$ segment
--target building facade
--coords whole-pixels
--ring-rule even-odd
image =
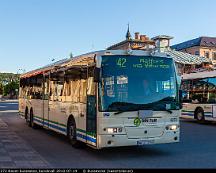
[[[177,50],[175,51],[179,51],[203,57],[208,58],[213,65],[216,66],[216,37],[201,37],[181,43],[171,46],[171,48]]]
[[[137,50],[147,50],[151,49],[155,47],[155,41],[150,39],[145,35],[140,35],[139,32],[137,32],[135,33],[135,37],[133,38],[130,33],[129,28],[128,26],[127,35],[126,33],[126,38],[125,40],[115,44],[107,48],[107,50],[115,50],[119,49],[124,50],[128,49]]]

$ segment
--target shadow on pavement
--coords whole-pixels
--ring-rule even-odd
[[[76,149],[72,147],[68,141],[66,136],[59,134],[50,130],[44,129],[41,126],[41,128],[37,130],[40,130],[47,134],[48,135],[53,137],[57,139],[55,140],[60,140],[66,144],[70,147],[71,147],[71,150],[78,150],[82,152],[86,152],[86,154],[90,154],[95,156],[98,158],[105,160],[110,160],[110,158],[113,160],[118,160],[119,158],[123,159],[133,158],[159,156],[167,156],[172,153],[169,152],[169,147],[166,147],[168,150],[165,151],[154,146],[159,146],[159,145],[155,145],[137,146],[115,147],[111,148],[104,148],[99,150],[95,149],[92,148],[86,145],[83,146],[83,147]],[[164,144],[165,145],[173,145],[171,144]],[[160,145],[161,147],[163,144]]]

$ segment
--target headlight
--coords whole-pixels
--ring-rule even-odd
[[[170,130],[173,131],[177,130],[179,126],[177,125],[168,125],[167,127],[166,125],[166,130]]]
[[[107,132],[110,134],[117,133],[117,132],[121,133],[123,131],[122,127],[118,127],[120,128],[107,128]]]

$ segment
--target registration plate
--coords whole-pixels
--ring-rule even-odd
[[[153,140],[139,140],[141,141],[137,141],[137,145],[139,146],[146,145],[154,144],[156,142]]]
[[[153,124],[157,123],[158,119],[156,118],[146,118],[142,119],[143,123],[148,123]]]

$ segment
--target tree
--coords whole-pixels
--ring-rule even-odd
[[[3,85],[0,81],[0,95],[3,95]]]
[[[4,86],[3,96],[4,95],[5,96],[9,95],[11,97],[15,96],[17,93],[16,92],[19,88],[19,82],[17,81],[13,81],[9,83]]]

